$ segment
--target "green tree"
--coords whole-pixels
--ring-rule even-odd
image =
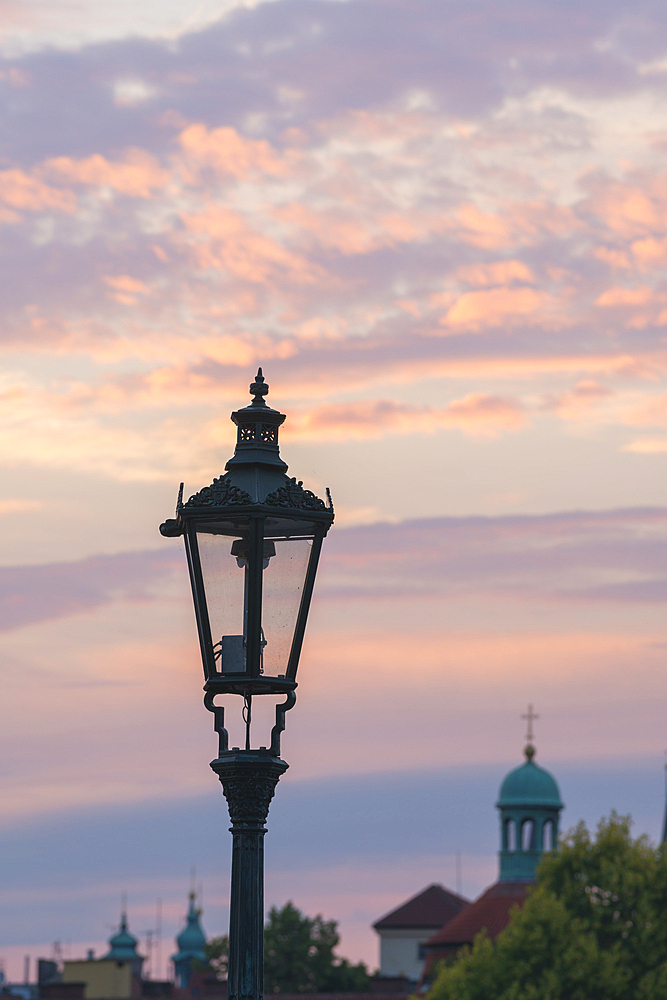
[[[267,993],[329,992],[336,991],[364,992],[369,990],[368,972],[364,964],[352,965],[346,960],[335,957],[334,950],[339,942],[336,920],[325,921],[320,914],[313,918],[304,915],[289,901],[281,909],[271,907],[265,929],[265,988]]]
[[[215,971],[216,978],[222,980],[227,979],[229,947],[229,940],[228,935],[222,935],[211,939],[206,943],[205,950],[207,965]]]
[[[473,947],[452,963],[441,968],[427,1000],[665,1000],[667,992],[667,851],[652,846],[646,837],[631,839],[629,818],[613,814],[599,823],[596,838],[591,837],[583,822],[567,836],[559,851],[545,855],[538,869],[537,884],[522,909],[515,912],[509,925],[492,943],[484,934],[478,936]]]

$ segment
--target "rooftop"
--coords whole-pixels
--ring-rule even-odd
[[[393,929],[426,928],[439,929],[469,905],[469,900],[449,891],[439,884],[432,884],[415,896],[377,921],[373,926],[376,931]]]
[[[429,951],[437,952],[439,947],[445,948],[456,947],[472,943],[477,933],[484,928],[491,939],[495,938],[508,924],[512,907],[517,906],[522,907],[532,883],[523,881],[519,882],[496,882],[478,898],[439,930],[427,943]]]

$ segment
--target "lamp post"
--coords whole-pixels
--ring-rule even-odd
[[[278,431],[286,416],[267,406],[264,397],[269,390],[260,368],[250,390],[253,402],[230,415],[238,430],[234,456],[225,464],[226,473],[184,501],[181,483],[175,517],[160,525],[162,535],[184,537],[205,678],[205,707],[214,714],[214,727],[219,737],[218,756],[210,765],[221,781],[229,809],[233,839],[230,910],[228,985],[229,1000],[264,1000],[263,903],[263,844],[269,807],[277,782],[289,765],[280,758],[280,736],[285,727],[285,713],[296,704],[296,675],[322,542],[335,517],[328,489],[326,503],[286,474],[287,466],[279,456]],[[285,696],[276,706],[275,722],[267,746],[251,747],[252,698],[266,695]],[[241,697],[246,747],[229,749],[223,706],[214,704],[216,696],[228,693]]]

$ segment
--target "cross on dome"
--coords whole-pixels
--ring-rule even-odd
[[[527,731],[526,736],[527,744],[524,751],[526,756],[529,761],[534,757],[535,753],[533,726],[533,722],[539,718],[538,714],[534,712],[532,704],[529,704],[527,713],[522,714],[521,718],[527,720]]]
[[[526,738],[528,743],[532,743],[534,739],[533,726],[533,721],[540,718],[539,714],[535,713],[533,710],[533,705],[529,703],[527,713],[522,714],[521,718],[527,720],[527,729]]]

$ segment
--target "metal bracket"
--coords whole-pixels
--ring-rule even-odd
[[[274,757],[280,757],[280,748],[281,734],[285,729],[285,715],[296,703],[296,694],[294,690],[287,693],[285,701],[276,705],[276,721],[271,731],[271,744],[269,750],[270,755]],[[214,700],[217,692],[207,691],[204,698],[204,705],[206,709],[214,714],[214,730],[219,736],[219,746],[218,755],[221,756],[228,751],[228,732],[224,725],[224,707],[215,705]]]
[[[285,729],[285,716],[286,712],[293,708],[296,702],[296,691],[291,691],[287,693],[286,700],[282,703],[276,705],[276,722],[271,731],[271,737],[270,754],[275,757],[280,757],[280,742],[281,734]]]
[[[218,706],[214,704],[215,692],[209,691],[205,693],[204,702],[205,708],[214,714],[214,730],[219,736],[219,757],[228,750],[228,732],[224,725],[224,706]]]

